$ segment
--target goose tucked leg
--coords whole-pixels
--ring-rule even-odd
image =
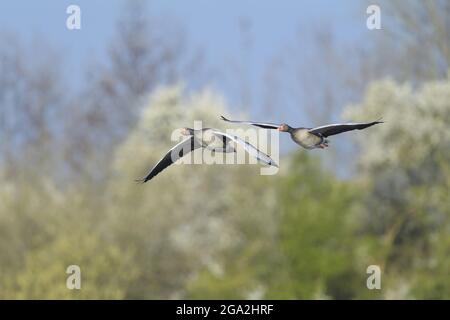
[[[328,147],[329,145],[329,140],[325,139],[320,143],[319,147],[323,149],[324,148]]]

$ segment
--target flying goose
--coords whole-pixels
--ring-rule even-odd
[[[277,129],[278,131],[290,133],[292,140],[304,148],[309,149],[328,147],[328,141],[327,137],[348,131],[355,130],[361,130],[376,124],[383,123],[383,121],[377,121],[362,123],[355,123],[333,124],[326,125],[313,128],[306,128],[302,127],[296,128],[291,127],[285,123],[281,124],[247,121],[238,121],[230,120],[222,116],[219,116],[222,120],[233,123],[247,124],[267,129]]]
[[[181,135],[189,136],[169,150],[165,155],[149,172],[144,178],[135,181],[144,183],[150,180],[166,168],[187,154],[196,149],[203,148],[216,152],[226,152],[224,153],[236,152],[236,149],[231,145],[233,142],[241,145],[249,154],[265,164],[278,167],[275,161],[252,145],[236,136],[222,132],[212,128],[205,128],[197,130],[190,128],[181,128]]]

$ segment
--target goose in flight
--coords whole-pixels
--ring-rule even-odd
[[[323,148],[328,147],[328,141],[327,137],[352,130],[360,130],[384,122],[377,120],[377,121],[362,123],[354,123],[332,124],[311,128],[306,128],[302,127],[296,128],[291,127],[285,123],[281,124],[259,122],[247,121],[238,121],[230,120],[222,116],[219,117],[224,121],[234,123],[247,124],[267,129],[276,129],[282,132],[288,132],[291,136],[292,140],[304,148],[308,149]]]
[[[218,131],[217,129],[207,128],[196,130],[189,128],[181,128],[181,135],[189,136],[169,150],[165,155],[149,172],[144,178],[135,181],[144,183],[150,180],[162,171],[179,159],[198,148],[204,148],[216,152],[222,152],[226,153],[235,152],[237,150],[233,147],[233,143],[241,145],[247,153],[254,157],[262,163],[273,166],[278,167],[275,161],[252,145],[236,136]]]

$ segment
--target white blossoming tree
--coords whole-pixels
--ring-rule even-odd
[[[209,89],[199,93],[186,95],[180,86],[158,89],[151,97],[137,124],[117,151],[113,164],[113,172],[108,191],[110,198],[112,215],[116,217],[106,229],[112,230],[122,245],[137,248],[139,266],[142,274],[133,285],[129,296],[153,298],[187,297],[184,288],[189,287],[188,283],[196,279],[198,272],[209,272],[220,278],[228,274],[225,256],[234,252],[250,251],[249,256],[256,254],[266,245],[273,245],[270,241],[260,246],[248,245],[254,241],[263,243],[263,239],[270,239],[275,226],[273,222],[274,190],[263,187],[267,178],[259,174],[260,165],[172,165],[146,184],[135,184],[134,179],[142,177],[177,142],[171,141],[172,131],[182,127],[194,127],[194,121],[202,120],[202,126],[225,129],[224,122],[218,118],[227,111],[223,100]],[[242,280],[253,282],[253,278],[249,276]]]
[[[401,296],[449,298],[450,284],[448,273],[450,266],[450,259],[443,252],[450,250],[448,243],[448,233],[450,229],[450,129],[450,79],[429,82],[418,88],[408,84],[401,85],[389,80],[379,81],[370,85],[361,104],[350,106],[343,112],[346,118],[354,120],[366,120],[382,116],[385,123],[370,130],[364,135],[356,135],[359,149],[359,169],[358,174],[369,191],[359,207],[363,230],[376,237],[379,243],[372,248],[378,262],[383,266],[388,277],[395,282],[396,278],[410,284],[400,295]],[[411,279],[411,273],[402,273],[406,268],[412,268],[415,278]],[[417,279],[422,281],[420,290],[415,285]],[[434,279],[422,275],[434,273]],[[387,297],[397,297],[394,291]]]

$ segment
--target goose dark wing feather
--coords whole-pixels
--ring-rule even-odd
[[[332,124],[314,128],[310,129],[309,132],[315,134],[320,135],[324,137],[326,137],[353,130],[361,130],[374,125],[376,124],[383,123],[383,121],[372,121],[374,122],[360,123],[356,123],[336,124]]]
[[[145,183],[153,178],[162,171],[187,154],[201,146],[195,143],[195,139],[192,137],[184,140],[176,145],[166,153],[166,154],[149,172],[144,178],[135,181]]]
[[[246,121],[242,121],[230,120],[224,117],[225,116],[220,116],[221,120],[232,123],[246,124],[255,126],[267,129],[276,129],[280,126],[279,124],[260,122]]]

